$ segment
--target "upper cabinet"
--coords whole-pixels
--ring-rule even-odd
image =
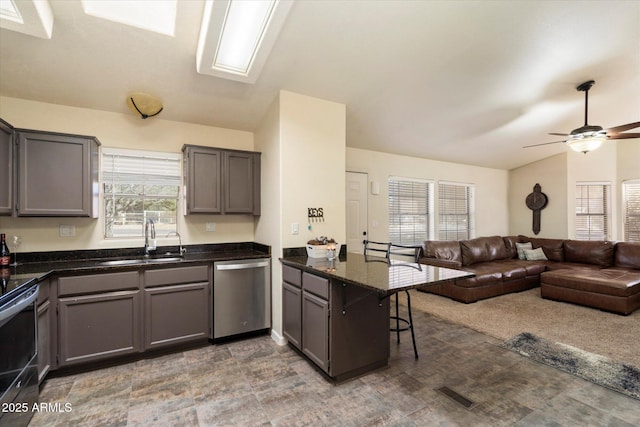
[[[260,215],[260,153],[254,152],[185,145],[183,148],[186,207],[185,214],[203,213],[214,214],[243,214]]]
[[[0,120],[0,206],[0,215],[11,215],[13,211],[14,176],[13,159],[13,127],[1,119]]]
[[[60,216],[97,217],[98,211],[98,179],[99,159],[98,148],[101,143],[94,137],[17,129],[16,131],[17,199],[16,212],[18,216]]]

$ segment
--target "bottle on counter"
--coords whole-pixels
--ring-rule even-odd
[[[11,262],[10,257],[10,252],[5,240],[5,234],[0,234],[0,268],[3,267],[9,268]]]
[[[10,280],[10,269],[7,267],[4,266],[0,267],[0,294],[3,294],[6,290]]]

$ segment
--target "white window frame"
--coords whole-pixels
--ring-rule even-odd
[[[101,168],[101,180],[102,210],[104,221],[103,235],[105,240],[121,240],[138,239],[144,236],[144,224],[147,218],[153,218],[156,222],[155,228],[158,236],[165,235],[178,231],[178,220],[181,208],[182,176],[182,157],[180,153],[147,151],[126,149],[122,148],[102,147],[100,156]],[[111,168],[108,164],[108,158],[114,156],[124,156],[132,158],[139,158],[142,163],[147,159],[154,162],[153,166],[143,164],[132,170],[138,171],[131,174],[132,178],[145,182],[148,176],[150,180],[155,181],[159,179],[162,181],[166,180],[177,186],[176,201],[175,223],[162,222],[143,211],[138,229],[132,234],[114,234],[108,230],[111,214],[107,213],[108,205],[108,199],[114,195],[107,193],[106,188]],[[138,197],[144,201],[152,199],[162,199],[175,200],[172,196],[145,194],[131,195],[132,199]],[[164,172],[159,162],[170,161],[169,174],[163,176]],[[147,170],[151,173],[141,172]]]
[[[438,240],[467,240],[473,238],[475,234],[475,184],[444,181],[438,181]],[[464,193],[464,198],[456,197],[460,194],[451,194],[458,191],[463,189]],[[450,203],[443,203],[443,201],[453,201]],[[450,207],[454,208],[452,210],[446,209]]]
[[[387,181],[388,191],[389,239],[391,243],[407,245],[420,244],[425,240],[429,240],[433,239],[434,231],[434,181],[421,179],[395,176],[389,176]],[[406,187],[415,184],[411,197],[402,197],[402,200],[393,200],[393,196],[398,197],[397,191],[393,187],[397,185],[402,185]],[[424,188],[426,192],[425,197],[414,194],[416,190],[421,192]],[[412,221],[412,217],[418,217],[423,216],[425,220],[418,222]],[[403,223],[398,230],[398,222]],[[405,231],[401,230],[405,227]]]
[[[611,233],[611,182],[576,182],[575,209],[575,223],[574,228],[576,240],[609,240]],[[598,197],[590,197],[589,192],[593,186],[593,192],[597,191],[598,188],[604,190],[602,200]],[[578,190],[587,191],[586,197],[578,197]],[[596,226],[600,221],[601,218],[605,229],[601,231]],[[579,228],[580,223],[585,222],[582,220],[586,220],[586,227]],[[579,203],[580,199],[587,202]]]
[[[634,179],[630,180],[622,181],[623,213],[623,231],[624,241],[631,242],[640,242],[640,179]]]

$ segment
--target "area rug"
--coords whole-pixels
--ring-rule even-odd
[[[526,332],[517,335],[506,341],[501,346],[536,361],[553,367],[610,389],[640,400],[640,369],[630,365],[616,362],[606,357],[587,352],[571,346],[546,340],[530,333]]]

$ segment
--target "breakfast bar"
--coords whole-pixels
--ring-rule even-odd
[[[281,258],[283,269],[283,333],[290,345],[310,361],[331,380],[338,382],[387,366],[390,353],[390,312],[389,297],[400,292],[466,277],[473,277],[473,273],[434,266],[429,266],[416,263],[349,253],[347,257],[332,260],[299,256]]]

